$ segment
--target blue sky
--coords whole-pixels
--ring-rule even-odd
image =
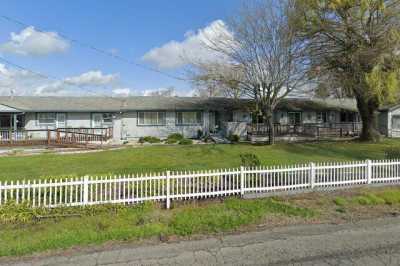
[[[62,82],[40,80],[6,64],[0,70],[0,94],[6,94],[13,90],[13,94],[53,94],[58,95],[75,93],[82,94],[83,87],[92,93],[109,94],[113,91],[126,92],[128,88],[131,94],[142,94],[149,90],[156,90],[173,86],[182,96],[192,89],[189,83],[172,79],[162,75],[130,65],[100,54],[62,38],[60,34],[117,54],[132,61],[154,67],[175,75],[182,75],[182,65],[177,62],[176,52],[181,49],[195,50],[199,31],[214,25],[232,15],[242,2],[238,0],[211,0],[193,1],[175,0],[167,1],[157,0],[137,1],[121,0],[117,1],[89,0],[52,1],[48,0],[34,1],[3,0],[0,14],[19,20],[36,28],[30,28],[10,22],[0,18],[0,56],[12,62],[38,72],[68,81],[80,87],[66,85]],[[37,29],[45,30],[46,34],[40,33]],[[9,35],[14,32],[14,39]]]

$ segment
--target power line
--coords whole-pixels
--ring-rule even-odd
[[[78,45],[92,50],[98,53],[108,56],[125,63],[150,71],[163,75],[170,78],[183,81],[187,81],[186,78],[176,76],[160,70],[132,61],[129,59],[103,49],[97,47],[91,44],[85,43],[73,38],[71,38],[66,35],[62,33],[57,32],[59,36],[69,41]],[[23,22],[17,19],[4,15],[0,14],[0,18],[18,25],[25,27],[29,27],[30,25]],[[49,33],[40,28],[34,27],[37,31],[48,35]]]
[[[28,72],[36,76],[40,77],[44,79],[61,82],[61,83],[70,85],[89,92],[99,95],[100,96],[113,98],[108,95],[92,90],[86,87],[83,87],[71,82],[69,82],[63,79],[52,76],[35,71],[10,61],[0,56],[0,61],[4,62],[6,64],[14,67]]]

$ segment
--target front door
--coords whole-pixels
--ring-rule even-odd
[[[57,112],[56,117],[57,128],[66,128],[66,114],[64,113],[58,113]]]
[[[297,125],[301,124],[301,112],[288,112],[288,119],[289,125]]]
[[[94,113],[92,114],[93,126],[95,128],[100,128],[102,127],[103,117],[102,113]]]

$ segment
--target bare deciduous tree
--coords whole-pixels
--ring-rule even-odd
[[[244,96],[242,91],[241,86],[239,81],[243,79],[243,72],[237,67],[228,64],[216,62],[193,62],[195,65],[194,72],[190,72],[191,79],[193,84],[196,88],[197,92],[199,96],[210,97],[226,97],[231,98],[238,99]]]
[[[289,22],[289,13],[293,7],[291,0],[278,1],[269,0],[267,1],[254,1],[243,6],[237,15],[228,22],[227,29],[213,35],[219,38],[209,38],[205,41],[205,45],[219,56],[217,63],[213,66],[208,62],[193,64],[194,68],[198,70],[198,79],[224,84],[228,88],[233,88],[240,91],[240,95],[255,100],[256,110],[262,114],[264,123],[269,125],[269,143],[274,144],[273,113],[278,103],[290,93],[303,87],[306,80],[306,71],[302,56],[303,44],[295,39],[295,33]]]

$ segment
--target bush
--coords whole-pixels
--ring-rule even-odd
[[[236,134],[232,134],[231,136],[230,134],[229,140],[232,142],[236,143],[240,141],[240,136]]]
[[[202,130],[200,128],[197,132],[197,139],[201,139],[204,135]]]
[[[388,159],[400,159],[400,147],[390,147],[385,150],[385,158]]]
[[[345,198],[341,197],[337,197],[333,200],[336,205],[342,207],[346,205],[347,204],[347,200]]]
[[[139,143],[159,143],[162,141],[159,138],[150,136],[147,136],[139,138]]]
[[[253,167],[261,165],[261,163],[259,159],[255,154],[250,153],[240,154],[241,161],[241,165],[244,166],[249,167]]]
[[[193,144],[193,141],[190,139],[183,139],[179,141],[179,144],[182,145],[189,145]]]
[[[386,203],[385,200],[373,194],[364,194],[366,195],[359,196],[354,199],[355,202],[361,205],[375,205],[384,204]]]
[[[170,134],[167,138],[166,143],[169,144],[173,144],[178,142],[183,139],[184,139],[183,135],[179,133],[172,133],[174,134]]]

